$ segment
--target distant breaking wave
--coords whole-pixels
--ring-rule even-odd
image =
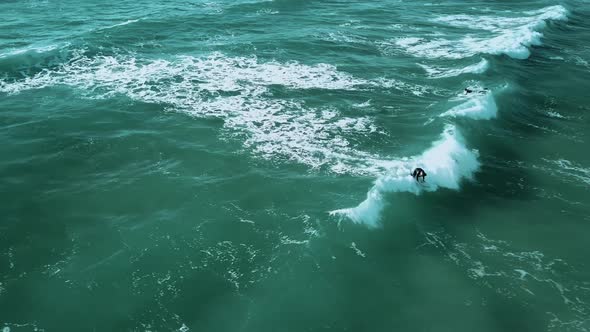
[[[497,55],[504,54],[516,59],[527,59],[530,55],[530,47],[541,45],[541,39],[543,35],[540,31],[544,29],[548,20],[566,20],[568,12],[563,6],[558,5],[544,8],[540,10],[524,12],[525,16],[519,17],[478,16],[470,15],[453,15],[440,17],[432,20],[436,23],[440,23],[472,30],[483,30],[491,33],[491,37],[471,37],[467,31],[467,37],[457,40],[438,38],[431,39],[427,38],[409,37],[399,38],[393,41],[397,47],[412,55],[427,58],[442,58],[457,59],[469,57],[479,54],[488,54]]]

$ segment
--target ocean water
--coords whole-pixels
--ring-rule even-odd
[[[590,233],[590,2],[579,0],[481,1],[329,1],[297,0],[139,1],[0,0],[0,329],[4,331],[450,331],[590,331],[590,267],[588,241]],[[418,183],[408,174],[417,166],[427,171],[426,183]]]

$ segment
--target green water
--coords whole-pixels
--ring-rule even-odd
[[[588,331],[590,327],[590,270],[587,245],[590,232],[590,128],[588,87],[590,80],[590,4],[586,1],[286,1],[114,1],[0,1],[0,309],[1,331],[513,331]],[[408,174],[418,165],[428,172],[425,184],[418,184]]]

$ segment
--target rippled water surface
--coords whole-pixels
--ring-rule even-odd
[[[0,2],[0,283],[0,327],[5,331],[503,331],[590,331],[590,269],[587,244],[590,231],[590,94],[590,3],[581,0],[489,1],[198,1],[173,2],[32,0]],[[417,166],[428,172],[425,183],[417,183],[409,174]]]

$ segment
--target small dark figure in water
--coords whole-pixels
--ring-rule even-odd
[[[425,182],[425,178],[427,175],[425,171],[421,168],[417,168],[412,172],[411,176],[415,178],[417,182],[418,180],[419,182],[419,178],[422,177],[422,182]]]
[[[486,94],[489,90],[488,88],[484,88],[481,90],[476,91],[480,94]],[[469,94],[474,92],[474,90],[467,88],[465,88],[464,91],[465,94]]]

